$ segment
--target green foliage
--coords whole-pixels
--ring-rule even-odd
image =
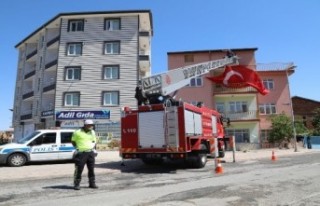
[[[273,115],[271,118],[272,127],[268,141],[271,143],[280,143],[284,141],[289,141],[293,136],[293,127],[292,120],[287,116],[283,113],[279,115]]]
[[[309,134],[309,130],[304,126],[303,122],[300,121],[300,122],[295,121],[295,127],[297,136],[298,135],[307,135]]]
[[[312,120],[312,124],[314,128],[313,135],[320,135],[320,108],[318,108],[315,110],[315,114]]]

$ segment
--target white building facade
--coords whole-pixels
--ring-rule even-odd
[[[151,74],[151,39],[153,34],[152,15],[149,10],[130,10],[128,11],[114,11],[92,12],[62,13],[53,18],[16,45],[19,52],[16,85],[13,110],[13,125],[16,139],[18,139],[38,129],[47,129],[56,127],[67,128],[78,128],[82,126],[84,119],[93,119],[96,124],[96,130],[99,136],[104,136],[112,132],[116,137],[120,132],[120,109],[124,106],[137,107],[137,102],[133,95],[139,79]]]

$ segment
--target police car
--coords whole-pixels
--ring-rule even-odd
[[[19,140],[15,143],[11,143],[0,145],[0,164],[7,164],[10,166],[16,167],[24,165],[26,162],[45,161],[70,160],[72,160],[74,156],[76,150],[73,146],[71,142],[71,138],[74,131],[75,130],[67,129],[49,130],[38,130],[27,136]]]

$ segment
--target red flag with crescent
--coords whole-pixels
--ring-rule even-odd
[[[239,65],[235,65],[237,66],[226,66],[224,73],[216,77],[208,77],[208,79],[218,84],[221,84],[227,87],[234,88],[241,88],[249,86],[251,86],[257,89],[257,91],[263,95],[269,94],[269,90],[266,89],[259,76],[254,70],[244,67],[246,66]]]

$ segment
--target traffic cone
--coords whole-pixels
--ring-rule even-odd
[[[223,170],[220,159],[218,157],[217,162],[217,163],[215,171],[217,174],[222,174],[223,172]]]
[[[272,152],[272,156],[271,159],[272,161],[276,161],[277,159],[275,155],[274,149]]]

